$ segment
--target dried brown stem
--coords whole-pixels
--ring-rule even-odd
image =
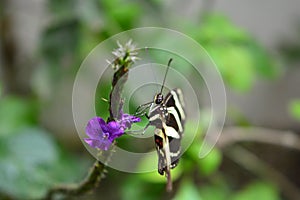
[[[252,173],[267,179],[273,182],[278,186],[289,199],[294,200],[300,199],[300,195],[299,188],[294,185],[290,180],[279,171],[264,161],[254,154],[247,150],[234,144],[242,142],[255,142],[264,143],[281,146],[287,148],[294,149],[300,151],[300,138],[297,134],[290,131],[285,131],[266,128],[258,127],[228,127],[223,129],[221,136],[218,141],[217,146],[223,149],[224,154],[247,170],[251,171]]]
[[[275,169],[275,168],[268,164],[251,152],[241,147],[234,146],[224,150],[224,154],[247,170],[263,178],[265,178],[274,183],[280,188],[286,197],[291,200],[299,200],[300,198],[300,192],[299,188],[294,185],[290,180],[279,171]]]
[[[80,183],[75,185],[62,185],[54,187],[48,190],[47,194],[46,195],[43,199],[48,200],[54,199],[57,194],[62,194],[66,196],[71,196],[80,195],[84,194],[94,188],[98,185],[102,177],[104,177],[104,171],[105,173],[104,165],[98,161],[97,160],[91,169],[88,175],[83,182]]]
[[[224,128],[222,133],[218,141],[217,145],[221,148],[232,145],[232,144],[240,142],[244,142],[248,141],[253,142],[265,143],[282,146],[288,148],[294,149],[300,151],[300,138],[297,134],[290,131],[285,131],[265,128],[259,127],[227,127],[229,128]]]

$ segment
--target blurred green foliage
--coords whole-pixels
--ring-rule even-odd
[[[17,97],[13,96],[6,96],[0,99],[0,136],[4,137],[8,136],[13,135],[19,130],[27,126],[31,126],[37,122],[37,110],[36,105],[33,101],[29,100],[21,99]]]
[[[0,190],[6,194],[22,199],[34,199],[43,196],[47,189],[57,183],[70,182],[77,180],[80,173],[87,164],[83,164],[74,159],[74,156],[67,152],[56,143],[49,133],[37,126],[37,113],[36,103],[31,100],[27,100],[14,96],[6,96],[0,100],[0,155],[1,159],[0,168]]]
[[[38,53],[39,65],[33,73],[32,88],[34,94],[25,99],[17,96],[6,96],[0,99],[0,191],[22,199],[31,199],[41,197],[49,187],[59,183],[78,181],[88,169],[88,162],[66,151],[39,122],[40,109],[55,96],[58,88],[65,84],[66,79],[73,79],[82,61],[96,45],[114,34],[136,27],[143,26],[142,21],[152,20],[159,23],[163,26],[165,22],[162,18],[162,0],[145,1],[114,0],[68,1],[49,0],[47,6],[51,16],[49,23],[43,32]],[[237,91],[248,92],[258,78],[277,78],[281,72],[278,61],[254,38],[248,32],[237,26],[229,19],[223,15],[210,13],[206,15],[196,23],[184,21],[182,25],[186,27],[184,33],[192,37],[205,48],[216,64],[227,86]],[[174,191],[172,198],[179,200],[183,199],[220,200],[232,199],[237,200],[257,199],[272,200],[279,200],[278,188],[259,180],[244,187],[234,186],[223,176],[220,168],[223,158],[222,152],[218,149],[213,149],[208,156],[203,159],[198,159],[199,151],[203,138],[203,131],[209,122],[209,116],[204,112],[201,117],[203,125],[197,134],[192,144],[183,155],[178,166],[172,172],[174,183]],[[161,199],[168,196],[165,191],[165,178],[160,176],[156,171],[127,177],[107,177],[113,179],[117,188],[104,184],[99,187],[105,187],[105,191],[115,193],[120,187],[120,199],[128,200],[135,199]],[[95,98],[97,115],[105,118],[108,114],[108,104],[100,98],[108,98],[111,87],[110,81],[106,79],[104,84],[99,85]],[[292,116],[300,121],[300,102],[296,100],[289,105],[289,110]],[[163,64],[169,58],[169,54],[150,52],[152,56]],[[157,156],[144,158],[139,167],[156,164]],[[188,64],[180,58],[174,68],[193,74],[192,68],[187,67],[179,69],[177,66],[184,66]],[[188,123],[186,127],[185,136],[192,132],[196,124]],[[155,12],[147,14],[147,8]],[[123,143],[129,145],[128,141],[124,139]],[[2,96],[0,83],[0,95]]]
[[[229,86],[239,91],[248,91],[254,83],[257,76],[260,76],[268,78],[274,78],[278,76],[280,72],[278,65],[278,61],[273,57],[271,57],[265,49],[252,37],[245,31],[231,23],[230,20],[221,15],[215,14],[205,16],[202,24],[196,28],[194,28],[190,31],[190,35],[200,43],[204,47],[215,62],[223,77]]]
[[[245,188],[232,197],[231,199],[236,200],[251,200],[255,199],[272,200],[279,200],[280,198],[276,187],[275,187],[271,184],[258,181],[259,182],[254,182],[250,184]]]
[[[290,115],[295,119],[299,121],[300,121],[300,100],[296,99],[298,100],[294,100],[289,103],[288,108]]]
[[[174,199],[177,200],[192,200],[196,199],[201,200],[200,193],[199,195],[198,189],[194,183],[190,180],[184,180],[181,182],[181,186],[176,195]]]

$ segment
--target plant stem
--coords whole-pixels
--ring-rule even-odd
[[[224,154],[230,158],[235,162],[247,170],[257,175],[270,181],[275,184],[282,190],[283,194],[291,200],[298,200],[300,199],[300,195],[299,188],[293,184],[290,180],[279,171],[267,163],[251,152],[242,147],[234,146],[224,151]]]
[[[62,195],[65,197],[85,194],[95,188],[100,182],[103,177],[104,179],[105,167],[106,163],[102,163],[97,160],[93,165],[84,181],[78,184],[69,184],[57,186],[49,189],[46,195],[43,199],[48,200],[52,200],[57,194]],[[121,97],[124,85],[128,78],[128,68],[131,63],[126,61],[114,74],[112,82],[112,89],[110,94],[109,105],[109,111],[110,115],[107,122],[111,121],[117,118],[116,113],[119,113],[119,111],[122,107],[123,102]],[[107,159],[110,157],[109,155]]]
[[[266,128],[260,127],[228,127],[223,129],[222,133],[217,143],[217,146],[221,148],[232,145],[232,144],[240,142],[244,142],[248,141],[253,142],[265,143],[282,146],[287,148],[294,149],[300,151],[300,138],[297,134],[290,131],[285,131]]]
[[[69,184],[57,186],[57,187],[50,188],[43,199],[47,200],[51,200],[54,199],[55,195],[60,194],[67,196],[81,195],[87,192],[96,187],[99,183],[104,174],[105,170],[104,167],[105,167],[101,162],[97,161],[96,161],[90,170],[89,174],[88,175],[83,182],[80,183],[76,185]]]

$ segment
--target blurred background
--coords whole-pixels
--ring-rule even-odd
[[[86,1],[30,0],[2,0],[0,6],[1,17],[0,22],[0,178],[0,199],[38,199],[43,197],[49,188],[62,183],[77,183],[82,181],[95,160],[83,146],[76,132],[72,116],[72,90],[74,78],[82,61],[93,48],[102,41],[119,32],[133,28],[147,26],[157,26],[178,30],[191,37],[204,46],[217,65],[225,82],[228,101],[227,110],[226,125],[216,148],[205,159],[198,159],[198,152],[203,132],[207,126],[204,112],[201,130],[197,135],[199,139],[186,151],[174,176],[174,192],[168,195],[165,190],[165,180],[160,178],[157,173],[141,174],[128,174],[108,168],[107,174],[94,191],[82,196],[73,197],[73,199],[163,199],[243,200],[258,199],[270,200],[289,199],[293,200],[300,199],[300,89],[300,2],[296,0],[266,0],[261,2],[242,0],[227,1],[223,0],[192,0],[186,1],[172,0],[90,0]],[[101,116],[107,116],[107,108],[99,106],[97,113]],[[107,82],[102,94],[109,94],[110,82]],[[187,124],[187,131],[193,129],[193,124]]]

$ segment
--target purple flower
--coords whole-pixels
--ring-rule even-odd
[[[120,116],[122,117],[120,117],[121,119],[119,120],[120,124],[121,127],[125,129],[124,130],[127,128],[129,128],[130,129],[132,124],[138,122],[142,121],[141,120],[140,118],[132,115],[126,114],[125,112],[125,115],[121,109]]]
[[[104,150],[108,150],[113,141],[117,138],[124,134],[126,128],[131,128],[132,123],[135,123],[140,121],[141,119],[137,117],[129,115],[130,114],[123,114],[123,112],[121,112],[120,119],[116,121],[112,121],[108,123],[106,123],[103,119],[99,117],[95,117],[89,120],[89,121],[86,127],[86,134],[90,137],[88,138],[84,138],[84,141],[92,147],[94,148],[98,148]]]

